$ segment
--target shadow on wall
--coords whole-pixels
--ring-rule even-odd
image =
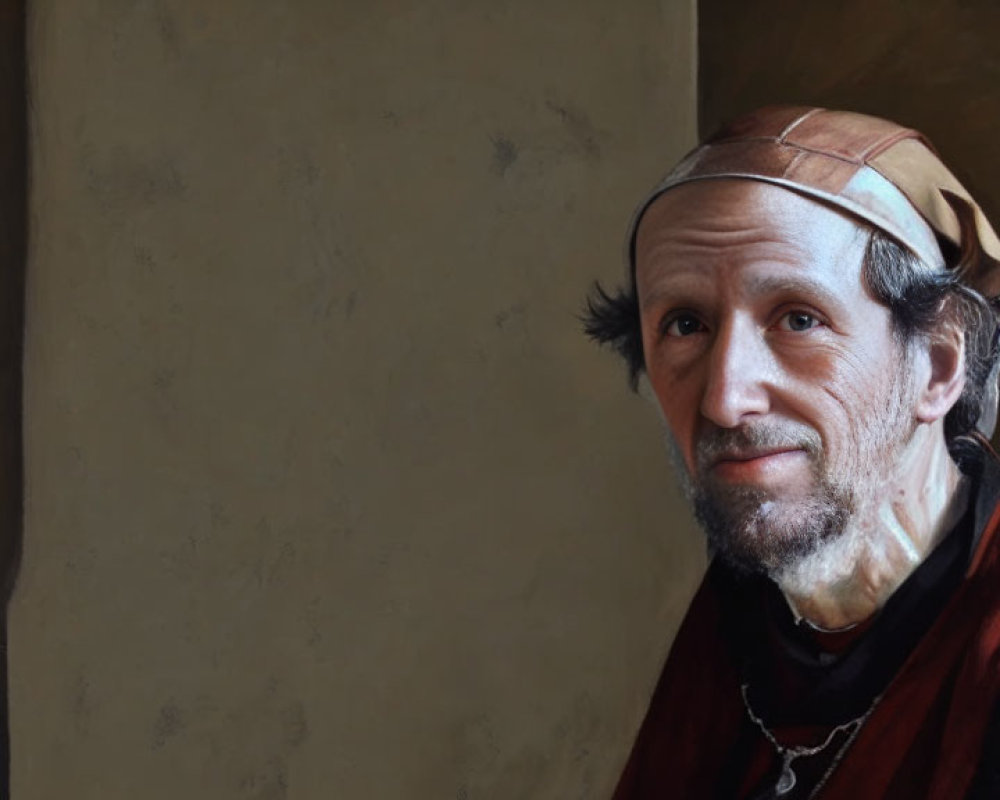
[[[14,586],[21,553],[23,491],[21,403],[22,387],[21,371],[24,315],[24,292],[27,237],[27,198],[25,4],[23,0],[5,0],[0,7],[0,105],[5,110],[0,116],[0,265],[0,379],[0,453],[0,588],[4,609],[3,625],[0,631],[2,654],[0,658],[0,797],[9,798],[9,741],[7,687],[7,640],[6,607]]]

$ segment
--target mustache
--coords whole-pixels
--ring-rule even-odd
[[[800,449],[807,453],[814,462],[818,460],[822,452],[822,441],[817,431],[805,425],[792,422],[760,422],[735,428],[721,428],[714,425],[702,432],[696,444],[695,455],[698,471],[706,470],[723,457],[735,452],[777,449]]]

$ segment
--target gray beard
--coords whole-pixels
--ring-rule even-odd
[[[763,490],[747,487],[737,487],[718,493],[703,488],[695,491],[691,500],[696,518],[705,532],[710,551],[737,572],[774,575],[815,553],[822,546],[843,534],[854,510],[853,497],[828,485],[822,485],[812,496],[796,501],[775,501]]]
[[[699,481],[693,481],[684,468],[676,443],[668,436],[669,447],[685,492],[706,535],[710,552],[738,572],[773,575],[813,554],[822,546],[843,534],[856,508],[854,491],[823,479],[824,465],[818,434],[807,427],[784,424],[779,427],[764,423],[748,428],[710,430],[699,441],[697,454]],[[793,446],[804,450],[810,458],[816,487],[807,496],[777,499],[764,489],[719,484],[710,477],[709,468],[719,454],[733,447]]]

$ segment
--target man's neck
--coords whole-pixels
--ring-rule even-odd
[[[967,507],[969,487],[948,453],[941,428],[936,425],[919,427],[900,456],[897,471],[871,494],[867,503],[855,515],[844,534],[801,561],[774,576],[795,615],[824,630],[836,630],[851,627],[871,617],[958,522]]]

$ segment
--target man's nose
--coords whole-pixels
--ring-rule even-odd
[[[770,408],[769,385],[774,366],[770,351],[760,332],[751,324],[730,324],[721,329],[714,339],[707,355],[706,375],[700,413],[708,420],[723,428],[733,428],[745,423],[748,417],[767,413]]]

